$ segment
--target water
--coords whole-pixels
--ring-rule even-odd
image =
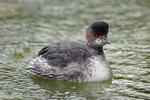
[[[127,99],[138,99],[143,100],[150,99],[150,30],[150,1],[148,0],[79,0],[13,0],[0,0],[0,100],[46,100],[51,99],[55,100],[59,99],[60,100],[64,99],[71,100],[69,99],[76,100],[97,100],[95,99],[101,100],[110,99],[114,100]],[[39,50],[47,44],[59,41],[73,41],[77,42],[84,43],[84,32],[87,27],[96,20],[102,20],[107,21],[110,25],[110,30],[108,36],[111,42],[111,45],[107,45],[104,47],[106,56],[112,68],[114,76],[112,80],[105,82],[87,82],[83,83],[73,82],[66,82],[43,79],[43,78],[34,76],[34,77],[29,76],[26,72],[27,63],[32,57],[36,55]]]

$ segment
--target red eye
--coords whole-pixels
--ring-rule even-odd
[[[94,36],[96,39],[99,38],[99,35],[95,34]]]

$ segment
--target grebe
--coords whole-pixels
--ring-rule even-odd
[[[60,42],[48,45],[39,51],[38,55],[29,62],[28,69],[27,71],[32,74],[38,75],[47,78],[49,78],[57,80],[79,81],[103,81],[108,80],[112,78],[112,71],[106,59],[103,51],[103,47],[105,44],[109,44],[108,37],[107,39],[108,29],[109,27],[107,23],[103,21],[97,21],[90,25],[87,29],[85,33],[86,37],[86,44],[81,44],[73,42]]]

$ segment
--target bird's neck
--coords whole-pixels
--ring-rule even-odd
[[[104,54],[103,50],[103,46],[99,47],[94,45],[92,45],[88,43],[87,42],[88,47],[92,48],[93,50],[94,48],[94,52],[95,51],[100,55]]]

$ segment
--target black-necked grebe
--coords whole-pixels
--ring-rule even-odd
[[[37,56],[30,61],[28,67],[28,71],[29,73],[57,80],[61,80],[78,81],[104,81],[112,78],[112,71],[106,59],[103,51],[103,47],[105,44],[109,44],[108,40],[107,39],[108,28],[109,28],[107,23],[103,21],[97,21],[89,26],[85,32],[86,36],[87,43],[86,44],[82,44],[71,42],[62,42],[51,44],[41,49]]]

